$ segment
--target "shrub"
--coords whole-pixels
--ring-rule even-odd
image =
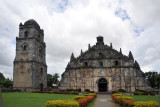
[[[113,94],[118,92],[116,91],[112,91]]]
[[[125,92],[127,91],[123,89],[119,89],[118,92],[126,93]]]
[[[151,95],[155,95],[155,93],[153,92],[148,93]]]
[[[95,91],[90,91],[90,93],[95,93]]]
[[[90,92],[90,90],[88,89],[83,90],[86,92]]]
[[[68,92],[73,91],[75,90],[71,89],[67,89],[66,91]]]
[[[82,98],[78,100],[77,100],[79,104],[79,107],[84,107],[91,101],[87,98]]]
[[[77,92],[81,92],[81,89],[77,89]]]
[[[96,96],[96,93],[90,93],[88,94],[84,94],[84,96]]]
[[[21,90],[17,89],[7,89],[3,88],[2,87],[1,92],[21,92]]]
[[[77,96],[73,98],[76,100],[83,98],[86,98],[86,96]]]
[[[158,107],[158,102],[152,101],[138,101],[134,103],[135,106],[133,107]]]
[[[32,90],[32,93],[38,93],[40,92],[36,90]]]
[[[143,95],[148,95],[148,92],[143,92],[142,96]]]
[[[56,100],[52,101],[47,101],[46,106],[47,107],[79,107],[79,103],[77,101],[67,100]]]
[[[75,92],[74,91],[70,91],[69,94],[74,94]]]

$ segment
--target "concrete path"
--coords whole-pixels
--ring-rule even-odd
[[[112,101],[111,97],[109,96],[111,95],[103,94],[97,94],[97,98],[93,106],[94,107],[117,107]]]

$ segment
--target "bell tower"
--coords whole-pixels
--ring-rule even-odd
[[[23,91],[42,90],[46,88],[47,88],[47,74],[46,55],[46,45],[44,41],[44,34],[43,29],[41,29],[39,25],[35,20],[31,19],[27,21],[24,24],[20,23],[19,28],[19,37],[16,37],[16,56],[14,60],[13,79],[13,88],[15,89],[19,89]]]

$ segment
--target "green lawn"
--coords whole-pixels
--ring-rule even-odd
[[[133,100],[136,101],[154,101],[159,102],[159,96],[155,96],[147,95],[131,95],[132,98],[133,96]]]
[[[21,92],[23,93],[17,92],[9,92],[7,93],[2,93],[3,101],[5,107],[45,107],[45,103],[48,101],[54,100],[58,100],[60,99],[62,100],[67,99],[71,99],[76,96],[78,95],[61,94],[56,94],[40,93],[25,93]]]

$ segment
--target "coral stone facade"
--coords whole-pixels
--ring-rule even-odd
[[[145,76],[143,72],[142,72],[138,63],[133,57],[132,53],[130,51],[128,56],[123,55],[121,49],[118,51],[112,48],[112,44],[110,44],[110,46],[104,44],[102,36],[98,36],[100,37],[97,37],[97,44],[91,47],[89,43],[88,48],[88,50],[84,52],[83,53],[81,49],[81,54],[79,57],[75,58],[73,52],[72,54],[69,62],[64,73],[62,74],[62,78],[59,85],[59,89],[80,89],[83,91],[86,89],[90,89],[91,91],[100,92],[104,92],[116,90],[120,89],[124,89],[128,91],[135,91],[135,89],[145,89],[149,88],[148,82],[145,80]]]
[[[23,91],[40,90],[44,90],[42,89],[47,88],[47,74],[46,55],[46,49],[45,51],[46,46],[44,40],[44,33],[42,29],[41,30],[39,25],[35,20],[31,19],[27,21],[24,24],[20,23],[19,28],[19,37],[16,38],[16,56],[14,60],[13,82],[13,88],[15,89],[19,89]]]

